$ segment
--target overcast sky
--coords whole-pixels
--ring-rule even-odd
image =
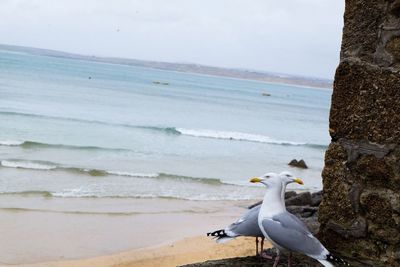
[[[46,48],[89,55],[126,57],[139,59],[172,62],[189,62],[217,66],[250,69],[303,75],[333,79],[334,71],[338,63],[343,22],[344,0],[0,0],[0,43]]]

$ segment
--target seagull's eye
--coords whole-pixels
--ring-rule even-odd
[[[286,173],[286,177],[291,177],[291,175],[287,174]]]

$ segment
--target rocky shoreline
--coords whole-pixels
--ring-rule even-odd
[[[307,225],[307,226],[314,235],[318,235],[320,225],[318,221],[318,216],[319,206],[322,201],[322,191],[312,193],[308,192],[299,193],[292,191],[290,191],[285,193],[285,201],[287,210],[295,215]],[[254,256],[250,257],[241,257],[210,261],[180,266],[183,267],[254,267],[262,266],[265,267],[273,266],[273,260],[267,260],[258,256]],[[315,260],[300,254],[294,254],[293,263],[293,267],[316,267],[323,266]],[[374,266],[365,263],[361,263],[353,260],[345,258],[353,267],[365,267]],[[282,255],[279,267],[287,266],[287,255]],[[275,254],[274,249],[268,249],[267,253],[271,255]],[[260,204],[261,204],[261,201],[248,207],[249,209]]]
[[[274,262],[273,260],[269,260],[262,258],[259,256],[253,256],[251,257],[241,257],[226,259],[211,261],[207,261],[202,263],[198,263],[181,266],[179,267],[272,267]],[[322,266],[319,262],[312,259],[303,255],[298,254],[294,254],[294,257],[292,261],[292,267],[320,267]],[[344,258],[352,267],[374,267],[374,265],[359,262],[352,259]],[[287,255],[281,255],[281,260],[277,267],[287,267]],[[266,253],[273,253],[273,249],[269,249]]]
[[[181,266],[182,267],[266,267],[273,266],[274,260],[267,260],[262,258],[258,256],[253,256],[251,257],[241,257],[219,260],[211,261],[207,261],[203,263],[198,263]],[[319,267],[321,266],[318,262],[301,255],[297,256],[296,257],[293,261],[293,267]],[[286,255],[282,255],[280,263],[277,267],[287,267],[287,259]],[[273,251],[267,250],[268,253]]]
[[[319,228],[318,215],[318,208],[322,200],[322,191],[313,193],[307,192],[299,193],[292,191],[290,191],[285,193],[285,199],[287,210],[295,215],[305,223],[313,234],[317,233]],[[272,266],[274,261],[268,261],[255,255],[254,257],[246,257],[226,259],[186,265],[184,267],[198,267],[219,266],[223,267],[260,266]],[[320,266],[318,262],[314,260],[301,255],[296,255],[294,262],[294,266],[312,267],[316,266]],[[287,260],[286,256],[282,256],[281,262],[286,264]],[[260,204],[261,204],[261,201],[248,207],[249,209]],[[268,254],[275,254],[274,250],[268,250]]]

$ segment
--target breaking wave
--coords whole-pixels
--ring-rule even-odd
[[[0,146],[19,146],[23,144],[25,142],[23,141],[6,140],[3,140],[5,141],[0,141]]]
[[[236,141],[251,142],[279,145],[292,146],[304,146],[319,149],[324,149],[328,146],[324,144],[317,144],[276,139],[265,135],[256,134],[231,131],[224,131],[208,129],[194,129],[175,127],[144,126],[138,125],[134,125],[123,123],[116,123],[94,120],[87,120],[74,118],[50,116],[45,115],[13,112],[0,111],[0,114],[7,115],[11,115],[29,117],[33,117],[54,120],[61,120],[79,123],[95,124],[107,126],[119,127],[137,129],[148,131],[158,132],[164,134],[180,136],[181,135],[202,138],[216,139]],[[97,149],[112,150],[120,150],[125,151],[129,149],[121,148],[109,148],[101,146],[81,146],[61,144],[52,144],[25,140],[27,141],[11,140],[7,140],[3,141],[0,141],[0,146],[20,146],[24,148],[31,148],[38,147],[47,148],[45,147],[76,149],[86,149],[93,150]]]
[[[7,195],[26,196],[32,196],[64,198],[93,198],[95,199],[100,198],[123,199],[127,198],[134,199],[156,199],[177,200],[208,201],[231,200],[254,200],[258,199],[258,195],[254,196],[254,194],[242,194],[226,195],[194,194],[196,193],[188,194],[184,194],[180,195],[179,192],[171,193],[146,194],[142,194],[133,192],[127,193],[105,192],[101,192],[88,190],[84,188],[77,188],[73,189],[67,189],[65,190],[52,192],[48,191],[26,191],[4,192],[0,192],[0,195],[7,196]],[[6,210],[22,210],[24,209],[12,208],[0,208]],[[259,190],[261,193],[263,192]]]
[[[81,175],[87,175],[95,177],[108,176],[116,176],[138,178],[170,179],[171,180],[182,180],[202,183],[206,184],[217,185],[225,184],[220,179],[212,178],[206,178],[186,176],[172,174],[162,173],[141,173],[124,171],[112,170],[107,170],[84,168],[64,166],[56,163],[44,161],[34,161],[14,159],[7,160],[0,160],[0,166],[9,168],[24,169],[34,170],[41,171],[63,171]]]
[[[31,161],[13,160],[1,160],[0,164],[4,167],[15,168],[27,169],[40,170],[52,170],[57,168],[57,166],[47,162],[37,161]]]
[[[179,135],[188,136],[199,138],[218,139],[222,140],[237,141],[261,143],[267,144],[289,146],[303,146],[318,149],[323,149],[327,148],[327,145],[288,141],[274,139],[268,136],[237,132],[223,131],[192,129],[179,128],[169,127],[165,128],[151,127],[142,127],[140,128],[156,131],[161,131],[167,134],[179,136]],[[88,150],[97,150],[126,152],[133,151],[125,148],[115,148],[96,146],[82,146],[62,144],[55,144],[30,141],[7,140],[5,141],[0,141],[0,146],[16,146],[27,149],[34,148],[51,148],[55,149],[60,148],[65,149]]]
[[[110,148],[106,147],[90,146],[78,146],[74,145],[58,144],[45,143],[32,141],[15,141],[9,140],[11,141],[0,141],[0,146],[18,146],[22,148],[28,149],[33,148],[61,148],[68,149],[89,150],[100,150],[121,151],[130,151],[132,150],[120,148]]]
[[[246,133],[236,132],[225,131],[203,130],[188,129],[180,128],[176,128],[176,131],[183,135],[206,138],[219,139],[231,140],[236,141],[241,141],[254,142],[271,144],[282,145],[292,145],[296,146],[307,145],[307,143],[294,142],[288,141],[276,140],[267,136]]]

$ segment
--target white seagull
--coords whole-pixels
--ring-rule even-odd
[[[256,255],[259,255],[258,244],[259,243],[258,239],[261,238],[261,252],[263,251],[264,239],[264,235],[261,230],[258,224],[258,217],[261,206],[261,203],[249,210],[240,218],[235,222],[231,224],[224,229],[218,230],[213,232],[207,233],[207,236],[212,236],[216,238],[216,243],[223,243],[231,240],[237,237],[242,236],[256,237]]]
[[[301,253],[317,260],[325,267],[333,267],[332,262],[348,265],[344,260],[334,256],[321,244],[319,240],[314,237],[301,220],[286,210],[284,198],[286,187],[289,183],[293,183],[303,184],[302,180],[294,177],[288,172],[283,172],[278,175],[274,173],[268,173],[261,177],[252,178],[249,182],[256,183],[262,183],[267,187],[263,202],[258,217],[258,224],[265,237],[270,241],[277,250],[277,255],[273,266],[277,267],[279,262],[281,251],[289,251],[288,266],[291,266],[291,253],[296,252]]]

